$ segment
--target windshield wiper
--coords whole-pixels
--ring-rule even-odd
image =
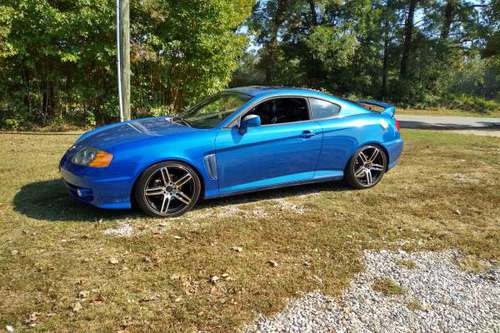
[[[180,117],[176,116],[174,116],[171,121],[174,123],[175,123],[189,127],[192,127],[192,125],[186,120]]]

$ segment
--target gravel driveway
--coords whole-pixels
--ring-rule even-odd
[[[460,270],[455,264],[458,253],[454,251],[413,253],[383,251],[379,252],[365,252],[364,260],[366,265],[366,270],[358,276],[340,299],[335,299],[316,292],[291,301],[283,311],[271,317],[262,316],[246,328],[246,332],[476,332],[500,332],[500,268],[494,268],[480,274],[470,273]],[[373,289],[373,283],[381,278],[390,279],[403,288],[401,294],[387,295]]]

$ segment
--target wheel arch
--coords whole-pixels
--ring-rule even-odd
[[[174,158],[166,158],[168,159],[163,159],[155,161],[149,164],[148,164],[141,168],[140,172],[138,172],[133,182],[133,186],[131,187],[130,198],[132,206],[136,205],[135,192],[136,187],[137,183],[146,170],[152,166],[165,162],[175,162],[179,163],[184,164],[192,168],[199,178],[201,187],[200,191],[200,195],[198,200],[202,200],[205,196],[205,180],[200,171],[194,164],[188,161],[182,159]]]
[[[358,148],[356,148],[346,163],[346,164],[344,168],[345,171],[348,166],[350,161],[354,156],[358,150],[362,147],[369,145],[376,146],[380,148],[385,154],[387,158],[387,164],[385,168],[386,169],[385,171],[386,173],[389,169],[390,161],[390,157],[389,153],[387,149],[382,143],[375,141],[371,141],[369,142],[365,142],[361,145],[358,146]]]

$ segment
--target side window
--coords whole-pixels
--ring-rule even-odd
[[[326,118],[338,114],[340,110],[340,106],[337,105],[323,100],[312,98],[309,99],[311,110],[311,118],[313,119],[317,119]]]
[[[277,98],[262,103],[253,108],[247,115],[252,114],[259,115],[261,119],[261,125],[267,125],[276,124],[309,120],[309,116],[307,103],[304,98]]]

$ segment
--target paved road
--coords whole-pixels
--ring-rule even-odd
[[[430,116],[408,115],[398,115],[396,112],[396,116],[401,126],[405,128],[419,128],[442,129],[493,129],[500,130],[500,118],[467,117],[453,116]]]
[[[483,135],[500,137],[500,118],[467,117],[453,116],[436,116],[402,115],[395,114],[402,128],[449,130],[457,133]]]

